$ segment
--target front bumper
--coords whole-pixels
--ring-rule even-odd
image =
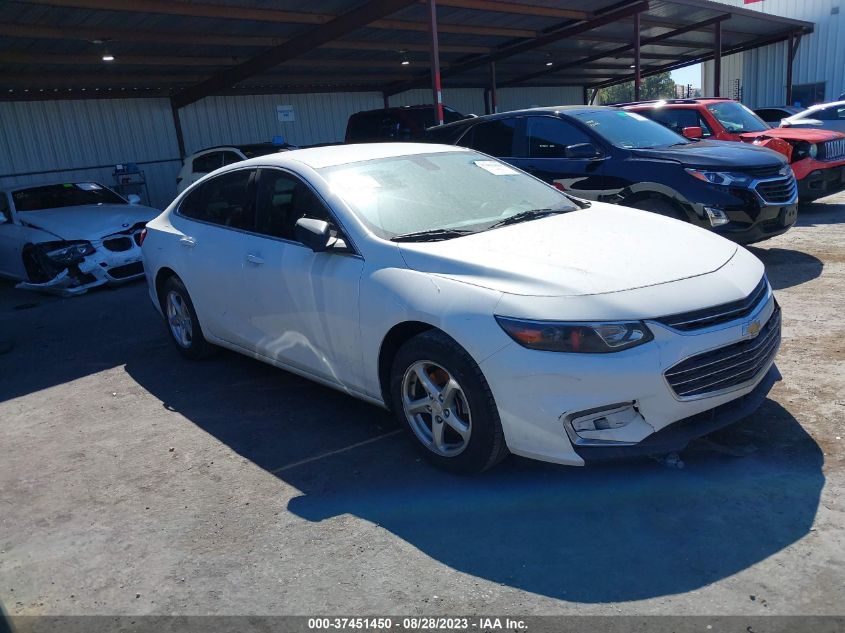
[[[530,350],[513,343],[483,361],[480,365],[496,400],[507,444],[511,452],[530,458],[570,465],[583,465],[587,459],[601,459],[640,454],[656,454],[680,449],[692,439],[738,420],[755,411],[780,375],[774,365],[774,354],[749,381],[732,388],[691,398],[681,398],[671,389],[664,376],[667,370],[692,357],[751,339],[748,329],[750,322],[767,323],[777,309],[770,289],[766,300],[747,318],[701,330],[681,332],[652,321],[647,321],[655,339],[644,345],[614,354],[568,354]],[[630,404],[636,412],[633,421],[582,444],[567,431],[573,416],[621,404]]]
[[[85,293],[90,289],[107,284],[119,284],[137,279],[144,275],[141,249],[133,234],[119,234],[91,242],[95,249],[93,253],[59,271],[51,279],[41,282],[24,281],[17,284],[16,288],[46,292],[63,296],[72,296]],[[116,242],[121,250],[114,250]]]
[[[772,365],[758,384],[748,393],[724,404],[673,423],[636,444],[625,446],[574,446],[575,452],[586,462],[642,456],[659,455],[682,450],[693,440],[728,426],[745,418],[752,414],[759,408],[774,385],[782,377],[776,366]]]
[[[715,206],[722,209],[729,220],[727,224],[710,228],[709,220],[701,219],[702,228],[707,228],[721,236],[741,244],[749,244],[767,239],[783,233],[790,229],[797,220],[797,203],[790,204],[762,206],[753,200],[741,205],[726,205],[722,206],[713,204],[706,205],[697,203],[693,205],[696,214],[701,218],[708,218],[704,206]]]
[[[803,202],[808,202],[845,190],[845,166],[838,166],[826,168],[816,169],[810,172],[803,178],[797,181],[799,199]],[[820,166],[824,163],[818,163]]]

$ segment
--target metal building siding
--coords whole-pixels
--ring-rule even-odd
[[[805,20],[814,23],[814,33],[803,37],[797,52],[793,69],[793,85],[826,82],[825,100],[834,100],[845,91],[845,8],[839,0],[765,0],[746,5],[742,0],[719,0],[724,4],[760,11],[769,14]],[[785,101],[786,62],[787,47],[784,42],[743,53],[744,102],[751,107],[781,104]],[[725,28],[730,29],[729,21]],[[831,12],[838,8],[838,13]]]
[[[481,115],[485,113],[484,102],[484,90],[479,88],[445,88],[442,92],[443,104],[464,114],[472,114]],[[390,97],[390,106],[397,106],[430,104],[434,101],[431,88],[409,90]]]
[[[209,97],[183,108],[180,113],[186,152],[191,153],[203,148],[223,144],[238,144],[270,141],[276,135],[282,135],[290,144],[299,145],[342,141],[345,134],[346,123],[350,115],[358,111],[375,109],[383,107],[382,94],[375,92],[356,93],[326,93],[232,96]],[[275,108],[280,105],[293,105],[295,121],[280,123]]]
[[[500,112],[537,106],[583,104],[583,90],[579,87],[511,87],[497,90],[498,109]],[[443,90],[443,103],[462,113],[480,115],[485,113],[484,88],[448,88]],[[391,106],[423,104],[432,102],[432,94],[430,89],[415,89],[390,97]]]
[[[744,69],[744,52],[723,57],[722,62],[720,88],[720,96],[734,98],[736,80],[738,79],[745,92]],[[702,94],[706,96],[710,96],[714,94],[714,78],[713,61],[702,63]]]
[[[579,87],[547,87],[503,88],[497,91],[498,110],[501,112],[532,107],[584,104],[583,89]]]
[[[172,199],[176,175],[180,166],[174,129],[168,99],[108,99],[94,100],[0,102],[0,188],[50,181],[90,179],[113,185],[112,166],[119,163],[157,161],[139,166],[145,173],[151,205],[161,208]]]

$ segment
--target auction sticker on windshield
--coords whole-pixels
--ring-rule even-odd
[[[479,161],[474,161],[475,165],[494,175],[515,175],[518,173],[514,169],[502,163],[495,161],[490,161],[483,160]]]

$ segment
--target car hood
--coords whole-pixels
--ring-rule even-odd
[[[735,168],[758,168],[778,166],[786,164],[783,158],[764,148],[723,141],[700,141],[666,148],[644,149],[635,149],[630,151],[634,156],[676,161],[688,167],[728,169]]]
[[[708,231],[648,212],[594,202],[591,208],[543,218],[441,242],[399,243],[399,248],[409,268],[512,294],[531,296],[576,296],[609,293],[661,284],[710,273],[725,265],[737,251],[737,245]]]
[[[752,132],[740,134],[740,136],[744,141],[749,142],[762,138],[776,138],[785,140],[806,141],[812,143],[818,143],[844,137],[841,133],[829,130],[792,127],[780,127],[767,130],[760,132]]]
[[[48,232],[62,239],[69,240],[95,240],[117,232],[124,231],[135,224],[148,221],[159,215],[160,211],[140,205],[106,204],[22,212],[18,213],[20,219],[28,225]]]

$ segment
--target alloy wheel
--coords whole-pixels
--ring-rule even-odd
[[[429,360],[421,360],[412,364],[405,372],[402,384],[402,404],[405,416],[416,437],[430,450],[436,454],[445,457],[455,457],[465,450],[470,439],[472,424],[470,408],[465,393],[457,381],[447,369]]]

